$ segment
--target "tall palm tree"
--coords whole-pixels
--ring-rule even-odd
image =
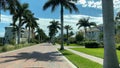
[[[13,23],[16,23],[17,20],[19,20],[18,27],[19,27],[18,30],[18,43],[17,41],[18,45],[20,42],[21,32],[21,28],[23,20],[23,17],[25,13],[25,9],[26,11],[28,9],[28,5],[29,4],[25,3],[21,5],[19,5],[15,6],[19,8],[15,10],[17,11],[16,12],[13,16]]]
[[[26,24],[26,26],[24,27],[28,28],[29,32],[28,30],[28,42],[29,44],[30,40],[31,35],[33,39],[33,37],[34,29],[38,27],[38,23],[35,21],[39,19],[37,18],[35,18],[33,13],[29,10],[26,10],[24,15],[23,16],[25,19],[23,23],[24,24]],[[33,32],[31,32],[31,31],[32,31]],[[32,33],[32,36],[31,34]]]
[[[49,30],[50,41],[52,41],[53,44],[53,42],[52,39],[53,40],[55,36],[58,31],[59,28],[60,30],[59,23],[59,22],[54,20],[52,21],[50,21],[50,25],[48,26]]]
[[[70,1],[72,0],[49,0],[44,4],[43,9],[44,10],[48,9],[47,8],[51,7],[51,11],[53,12],[54,11],[56,7],[58,7],[59,4],[60,6],[60,12],[61,18],[60,16],[61,20],[60,18],[61,24],[61,46],[60,50],[63,50],[64,48],[63,44],[64,42],[63,31],[63,27],[64,23],[63,25],[64,20],[63,16],[64,12],[64,6],[66,10],[67,8],[70,12],[71,14],[73,9],[74,10],[77,12],[78,12],[78,8],[76,6],[73,2]]]
[[[19,0],[0,0],[0,9],[5,11],[8,10],[10,11],[10,14],[15,14],[16,12],[17,7],[15,6],[19,5],[20,5],[20,4]],[[1,18],[0,20],[1,22]]]
[[[17,9],[16,5],[20,5],[20,4],[19,0],[13,0],[15,1],[11,0],[1,0],[0,3],[0,9],[7,10],[9,10],[11,14],[12,14],[16,12],[16,7]]]
[[[68,37],[69,35],[69,30],[72,30],[72,27],[70,25],[66,25],[64,28],[66,29],[67,39],[67,45],[69,45]]]
[[[102,0],[102,4],[103,14],[103,20],[104,24],[103,22],[104,27],[103,25],[104,31],[103,29],[104,33],[104,61],[103,68],[119,68],[118,59],[117,58],[115,44],[115,37],[114,39],[115,31],[115,25],[114,21],[113,6],[113,0]]]
[[[44,29],[42,29],[38,27],[36,31],[37,35],[36,36],[39,41],[40,42],[41,42],[45,41],[47,37],[43,30]]]
[[[80,19],[76,25],[77,25],[79,30],[80,27],[84,27],[84,32],[85,30],[84,34],[85,33],[84,35],[86,40],[87,27],[91,28],[91,26],[96,26],[96,23],[94,22],[89,22],[89,19],[91,18],[83,18],[81,19]]]

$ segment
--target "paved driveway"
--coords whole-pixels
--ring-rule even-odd
[[[43,44],[39,44],[34,46],[24,48],[17,50],[4,53],[1,53],[0,56],[0,68],[73,68],[74,66],[72,65],[67,61],[65,59],[57,50],[56,47],[53,46],[48,43],[41,43]]]

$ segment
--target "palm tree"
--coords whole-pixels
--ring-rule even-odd
[[[16,23],[17,20],[19,20],[18,27],[18,43],[17,41],[18,45],[20,42],[21,32],[21,28],[23,21],[23,17],[25,13],[25,9],[26,11],[28,9],[28,5],[29,4],[25,3],[21,5],[17,5],[18,9],[16,9],[16,12],[13,16],[13,23]]]
[[[103,14],[103,20],[104,24],[103,22],[104,26],[103,25],[104,31],[103,29],[104,33],[104,61],[103,68],[119,68],[118,59],[117,58],[115,44],[115,37],[114,39],[115,31],[115,25],[114,21],[113,6],[113,0],[102,0],[102,4]]]
[[[8,10],[10,11],[10,14],[15,14],[16,12],[17,7],[15,6],[19,5],[20,5],[20,4],[19,0],[1,0],[0,3],[0,9],[5,11]],[[1,22],[1,18],[0,20]]]
[[[69,30],[72,30],[72,27],[70,25],[66,25],[64,28],[66,29],[67,39],[67,45],[69,45],[68,37],[69,35]]]
[[[35,18],[33,13],[29,10],[26,10],[24,15],[23,16],[25,19],[23,23],[24,24],[26,24],[26,26],[24,27],[28,28],[29,32],[28,30],[28,44],[30,41],[31,33],[32,33],[32,39],[33,37],[34,29],[38,27],[38,25],[36,21],[37,20],[39,19],[37,18]],[[32,32],[31,32],[31,31],[32,31]]]
[[[48,25],[49,31],[50,41],[54,42],[51,40],[53,40],[55,36],[58,31],[59,28],[60,30],[59,23],[59,22],[54,20],[52,22],[51,20],[49,27]]]
[[[16,7],[17,9],[16,5],[20,5],[20,4],[19,0],[13,0],[15,1],[11,0],[1,0],[0,3],[0,9],[7,10],[9,10],[11,14],[14,14],[16,11]]]
[[[89,18],[83,18],[81,19],[80,19],[76,25],[78,25],[78,30],[80,27],[84,27],[84,29],[85,33],[84,31],[85,34],[84,35],[86,40],[87,27],[91,28],[91,26],[96,26],[96,23],[94,22],[89,22]]]
[[[60,50],[63,50],[64,48],[63,44],[64,42],[63,31],[63,27],[64,23],[63,25],[64,20],[63,16],[64,12],[64,6],[66,10],[67,8],[70,12],[71,14],[73,9],[74,10],[77,12],[78,12],[78,10],[75,4],[69,0],[49,0],[44,4],[43,9],[44,10],[45,10],[50,7],[51,7],[51,9],[52,13],[59,4],[60,6],[60,12],[61,18],[60,16],[61,20],[60,18],[61,24],[61,46]]]
[[[36,31],[37,34],[36,37],[39,41],[40,42],[41,42],[45,41],[47,37],[43,30],[44,29],[42,29],[38,27]]]

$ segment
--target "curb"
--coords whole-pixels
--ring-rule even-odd
[[[76,66],[69,60],[57,49],[56,50],[62,55],[63,59],[65,59],[72,67],[73,68],[79,68]],[[55,46],[55,48],[56,48],[56,47]]]

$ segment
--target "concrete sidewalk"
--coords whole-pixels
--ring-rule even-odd
[[[0,68],[76,68],[73,64],[66,59],[57,49],[56,47],[51,45],[52,44],[46,43],[42,43],[44,44],[39,44],[37,45],[24,48],[18,50],[12,51],[5,53],[1,53],[0,56]]]

